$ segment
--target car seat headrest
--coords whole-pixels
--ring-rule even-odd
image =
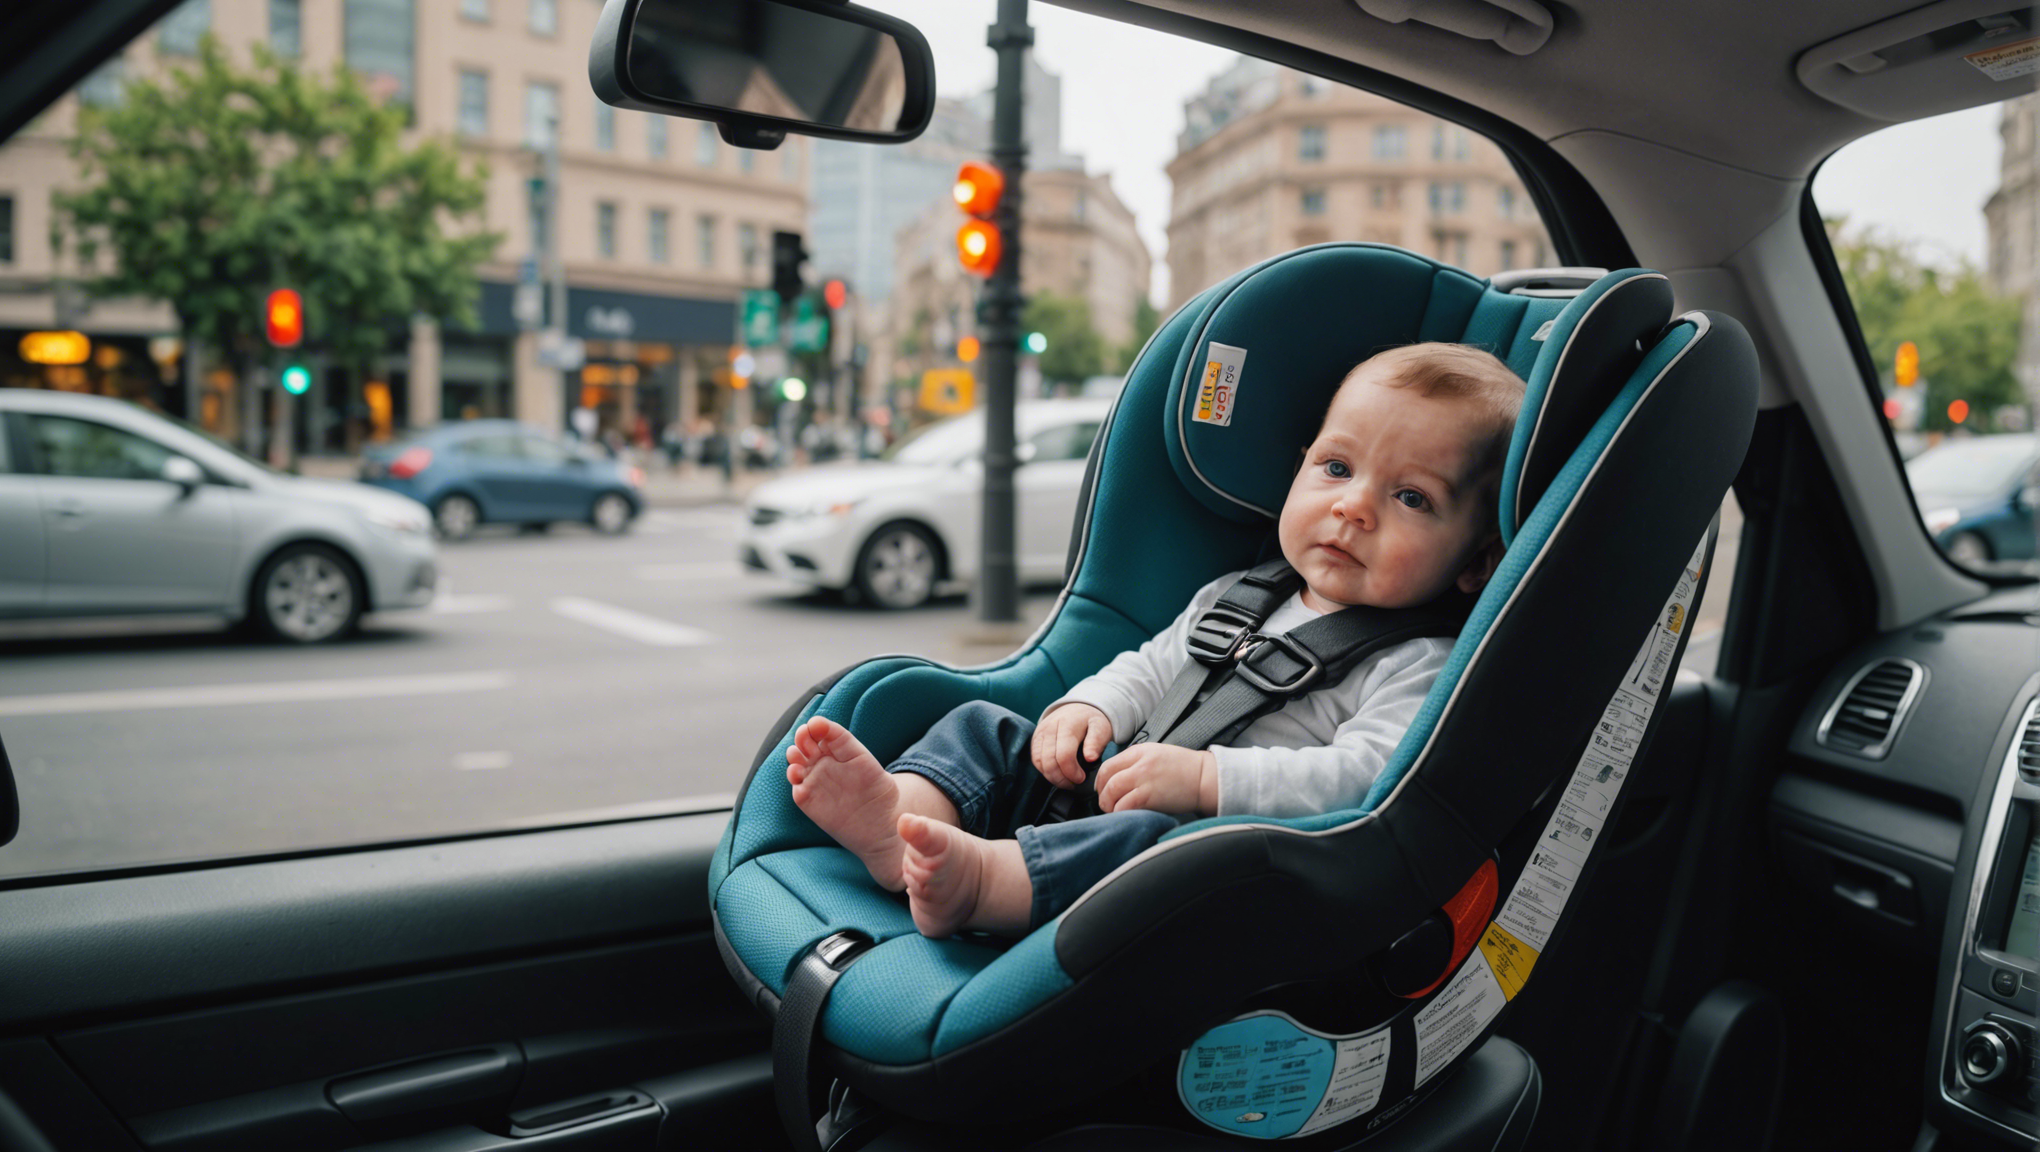
[[[1662,274],[1633,269],[1606,275],[1570,302],[1509,294],[1466,273],[1401,250],[1365,244],[1327,244],[1292,252],[1247,269],[1210,291],[1175,359],[1165,415],[1165,442],[1176,476],[1208,510],[1243,524],[1276,518],[1303,450],[1315,434],[1336,387],[1354,365],[1389,347],[1428,341],[1464,342],[1493,352],[1527,381],[1523,414],[1512,437],[1501,494],[1501,524],[1506,541],[1643,355],[1638,343],[1655,335],[1671,318],[1671,291]]]

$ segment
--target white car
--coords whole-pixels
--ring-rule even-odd
[[[349,482],[309,479],[278,473],[186,426],[126,402],[91,395],[0,389],[0,541],[0,617],[93,616],[149,613],[217,613],[285,641],[312,643],[347,635],[366,611],[423,606],[433,597],[437,566],[428,510],[408,497]]]
[[[984,413],[979,410],[927,427],[902,440],[880,461],[818,467],[761,484],[747,498],[740,554],[747,567],[893,609],[918,606],[945,585],[966,584],[975,578],[979,564]],[[1016,407],[1016,558],[1022,583],[1061,580],[1090,446],[1112,405],[1108,398],[1025,401]]]

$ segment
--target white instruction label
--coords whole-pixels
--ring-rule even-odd
[[[1267,1010],[1239,1016],[1209,1031],[1183,1051],[1178,1070],[1178,1096],[1189,1113],[1216,1129],[1261,1139],[1284,1139],[1328,1128],[1374,1109],[1380,1101],[1388,1067],[1390,1026],[1340,1037],[1308,1028],[1281,1011]]]
[[[1229,427],[1237,400],[1246,349],[1215,343],[1208,345],[1207,361],[1198,388],[1193,415],[1193,421]]]
[[[1475,951],[1426,1007],[1414,1016],[1417,1059],[1413,1087],[1420,1087],[1476,1039],[1507,1001],[1482,952]]]
[[[1390,1047],[1390,1031],[1384,1027],[1370,1034],[1338,1041],[1336,1063],[1324,1098],[1297,1135],[1306,1135],[1339,1124],[1374,1109],[1380,1101],[1386,1077]]]
[[[2003,81],[2040,71],[2040,38],[1990,48],[1967,54],[1963,58],[1995,81]]]

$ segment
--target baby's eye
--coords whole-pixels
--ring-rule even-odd
[[[1395,493],[1393,498],[1414,510],[1425,510],[1431,502],[1421,491],[1406,488]]]
[[[1326,462],[1324,466],[1328,475],[1334,478],[1348,478],[1351,474],[1349,467],[1342,460],[1331,460]]]

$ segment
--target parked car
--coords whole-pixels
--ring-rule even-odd
[[[476,420],[444,424],[394,443],[372,447],[365,452],[359,478],[365,483],[408,495],[430,508],[440,535],[447,540],[466,539],[483,523],[544,524],[561,521],[585,521],[604,534],[625,533],[642,509],[642,471],[587,445],[567,442],[531,426],[508,420]]]
[[[424,606],[431,600],[437,578],[428,511],[413,499],[344,482],[280,474],[190,427],[126,402],[92,395],[0,389],[0,557],[0,617],[39,617],[166,613],[217,613],[285,641],[313,643],[345,636],[368,611]]]
[[[1908,460],[1906,467],[1915,500],[1929,532],[1951,558],[1967,564],[2035,558],[2040,548],[2040,434],[2003,434],[1949,439]]]
[[[816,467],[763,483],[748,496],[738,552],[747,568],[852,596],[885,609],[914,608],[945,586],[973,581],[978,569],[985,423],[982,409],[927,426],[898,442],[879,460]],[[1110,408],[1110,400],[1027,401],[1016,408],[1016,557],[1022,582],[1060,579],[1089,448]]]

